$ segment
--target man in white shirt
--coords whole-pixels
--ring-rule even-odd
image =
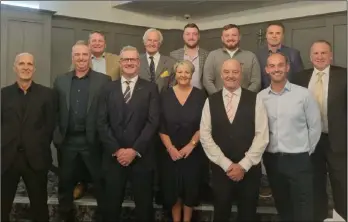
[[[200,140],[207,156],[215,164],[212,164],[212,181],[214,200],[214,222],[229,221],[233,199],[238,199],[238,221],[252,221],[256,220],[256,213],[258,201],[261,172],[260,162],[264,151],[268,143],[269,139],[268,119],[266,111],[262,101],[257,94],[246,89],[242,89],[240,85],[242,68],[240,63],[234,59],[229,59],[224,62],[221,69],[221,77],[223,81],[223,89],[215,93],[207,100],[203,109],[200,130]]]

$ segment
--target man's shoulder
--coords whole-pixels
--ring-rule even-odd
[[[100,72],[94,71],[96,70],[91,70],[90,73],[91,75],[95,75],[93,76],[101,80],[105,80],[106,81],[111,79],[111,77]]]
[[[118,60],[120,59],[120,56],[119,55],[107,52],[104,53],[106,59],[107,58]]]
[[[171,57],[172,56],[176,56],[176,55],[181,53],[184,52],[184,48],[180,48],[178,49],[177,49],[173,51],[170,52]]]
[[[256,57],[256,54],[254,52],[247,50],[241,49],[240,51],[240,55],[241,54],[245,56],[252,57]]]

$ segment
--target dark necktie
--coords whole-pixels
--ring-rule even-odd
[[[125,81],[125,82],[127,85],[126,89],[123,95],[124,95],[124,99],[125,103],[128,103],[131,97],[130,84],[131,81]]]
[[[149,57],[151,61],[150,64],[150,68],[149,66],[150,70],[150,80],[151,82],[155,82],[155,69],[154,58],[155,57],[151,56]]]

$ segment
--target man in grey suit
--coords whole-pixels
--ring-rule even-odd
[[[223,44],[223,47],[210,52],[204,65],[203,84],[209,95],[211,95],[223,88],[223,82],[220,76],[221,72],[222,64],[227,60],[232,58],[237,60],[241,63],[242,67],[242,74],[241,87],[257,93],[260,89],[261,79],[260,72],[261,72],[259,63],[256,56],[253,52],[245,50],[240,49],[239,45],[241,37],[240,30],[239,26],[232,24],[228,24],[223,27],[221,39]]]
[[[291,48],[284,45],[282,43],[284,36],[285,29],[283,24],[278,22],[275,22],[268,24],[266,32],[267,45],[258,50],[256,55],[261,66],[261,89],[267,88],[270,84],[270,76],[266,73],[265,68],[267,63],[267,59],[270,53],[280,52],[288,57],[288,61],[290,62],[290,69],[288,73],[288,80],[292,83],[293,75],[302,71],[304,68],[300,53],[297,49]]]
[[[184,47],[171,52],[169,55],[179,61],[182,60],[187,60],[191,61],[195,68],[195,71],[192,76],[191,84],[196,88],[203,89],[203,84],[202,80],[203,72],[203,67],[206,59],[208,55],[208,51],[199,47],[199,43],[200,37],[199,29],[197,25],[193,23],[189,23],[184,27],[183,38],[185,45]]]
[[[79,163],[83,162],[90,173],[94,186],[98,207],[101,205],[102,191],[100,172],[101,166],[101,151],[100,142],[97,136],[97,128],[96,124],[99,92],[105,84],[111,80],[110,76],[105,75],[94,71],[90,68],[90,60],[91,54],[87,45],[83,43],[78,43],[73,46],[72,51],[72,59],[74,66],[74,70],[63,75],[58,76],[54,83],[54,89],[57,95],[58,115],[57,128],[55,132],[53,141],[58,150],[60,158],[59,163],[59,221],[73,221],[74,217],[73,208],[73,192],[75,184],[75,171]]]
[[[157,84],[159,91],[165,90],[170,87],[172,82],[174,78],[173,76],[174,72],[173,71],[173,67],[175,63],[174,59],[170,57],[162,55],[159,52],[160,47],[163,42],[163,37],[160,31],[156,29],[150,28],[144,33],[143,40],[146,51],[146,53],[140,56],[140,77],[144,79]]]

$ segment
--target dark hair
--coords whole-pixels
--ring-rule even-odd
[[[268,30],[269,27],[272,26],[277,26],[282,28],[283,32],[284,33],[285,33],[285,29],[284,25],[280,22],[272,22],[268,23],[266,30]]]
[[[190,23],[186,25],[185,24],[184,30],[187,28],[195,28],[199,31],[198,32],[200,31],[198,27],[195,23]]]
[[[332,51],[332,47],[331,43],[326,40],[320,39],[322,40],[317,40],[312,43],[312,47],[315,43],[323,43],[328,45],[330,49],[330,51]]]
[[[280,55],[285,58],[285,63],[288,64],[289,64],[289,59],[284,53],[280,52],[273,52],[269,53],[267,60],[267,65],[268,63],[268,58],[273,55],[277,54]]]
[[[237,32],[240,32],[240,27],[238,25],[234,24],[227,24],[229,25],[225,25],[223,28],[223,31],[229,30],[230,29],[235,28],[239,31]]]

